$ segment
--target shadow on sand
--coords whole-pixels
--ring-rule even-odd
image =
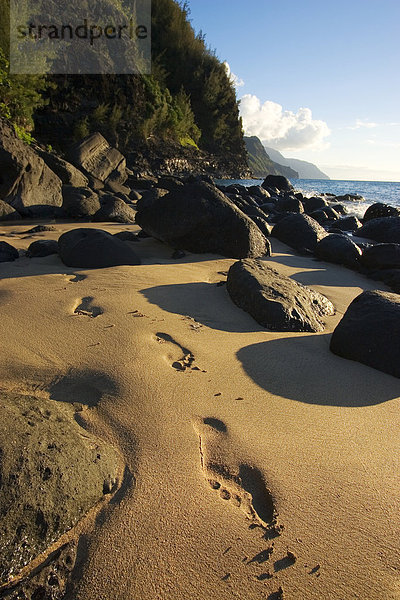
[[[225,286],[203,282],[177,284],[158,286],[141,290],[141,292],[149,302],[158,306],[168,312],[185,316],[189,316],[205,326],[222,331],[239,333],[267,331],[260,326],[246,313],[240,309],[230,300]]]
[[[359,363],[340,358],[329,351],[330,335],[299,335],[255,344],[243,348],[236,354],[245,371],[258,386],[275,395],[305,403],[328,406],[357,407],[376,405],[400,396],[400,380]]]

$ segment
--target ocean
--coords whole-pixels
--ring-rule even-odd
[[[363,202],[343,202],[352,214],[362,218],[368,206],[376,202],[379,202],[400,208],[400,182],[362,181],[328,180],[315,180],[293,179],[291,181],[295,189],[307,196],[312,196],[324,193],[331,193],[336,195],[355,194],[363,196],[366,200]],[[260,185],[264,180],[220,180],[216,182],[225,185],[232,183],[240,183],[245,186]]]

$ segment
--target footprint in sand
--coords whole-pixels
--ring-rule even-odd
[[[156,341],[161,344],[167,343],[169,347],[169,352],[166,358],[172,362],[171,365],[176,371],[186,371],[187,369],[200,370],[196,367],[193,367],[193,365],[195,358],[191,351],[181,345],[169,334],[160,332],[156,333]]]
[[[91,318],[95,318],[103,313],[103,309],[97,306],[92,305],[94,298],[89,296],[81,299],[81,300],[74,310],[74,314],[80,315],[87,316]]]
[[[235,506],[239,507],[254,524],[269,529],[276,525],[277,513],[272,495],[267,486],[262,472],[255,467],[245,463],[228,466],[221,461],[221,454],[229,436],[227,426],[221,421],[211,416],[197,421],[194,426],[199,437],[201,466],[205,477],[211,488],[218,492],[219,496],[224,500],[232,502]]]
[[[87,275],[79,274],[75,274],[75,273],[70,276],[66,275],[67,280],[71,283],[76,283],[81,282],[86,279],[87,279]]]

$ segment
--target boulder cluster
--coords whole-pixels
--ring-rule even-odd
[[[331,349],[338,354],[381,368],[380,345],[362,342],[367,358],[350,352],[357,345],[344,342],[346,326],[356,341],[355,324],[371,318],[376,324],[375,339],[386,340],[392,319],[383,317],[389,313],[388,304],[399,319],[400,269],[400,209],[378,202],[367,209],[362,220],[350,215],[343,202],[363,200],[360,196],[342,196],[326,195],[307,197],[296,191],[284,176],[268,176],[261,186],[218,185],[208,176],[135,175],[127,166],[125,158],[116,148],[112,148],[100,133],[94,133],[73,147],[64,159],[39,147],[31,148],[22,143],[5,121],[0,121],[0,220],[45,216],[99,222],[137,223],[143,230],[138,234],[126,231],[112,235],[100,229],[78,228],[63,234],[58,241],[42,240],[32,242],[26,256],[41,257],[57,253],[65,265],[78,268],[103,268],[121,265],[138,265],[141,261],[132,243],[150,236],[172,247],[174,259],[182,257],[185,252],[218,254],[239,260],[229,271],[227,289],[233,301],[252,315],[259,324],[271,330],[315,332],[324,330],[324,317],[334,314],[334,308],[327,298],[268,267],[264,258],[271,255],[270,237],[278,239],[296,251],[319,260],[338,264],[384,282],[395,294],[378,293],[366,296],[352,305],[332,340]],[[0,262],[16,260],[19,252],[6,242],[0,242]],[[395,366],[385,371],[400,377],[400,368]],[[357,313],[362,307],[362,315],[357,321]]]

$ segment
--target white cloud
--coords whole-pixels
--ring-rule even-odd
[[[348,127],[348,129],[352,130],[356,130],[362,128],[372,129],[373,128],[379,127],[379,124],[372,122],[359,119],[357,119],[355,125],[353,126]]]
[[[313,119],[312,112],[309,108],[300,108],[296,113],[286,110],[279,104],[268,100],[262,104],[259,98],[254,95],[246,94],[241,98],[240,110],[246,135],[257,136],[264,143],[279,150],[322,149],[329,147],[325,139],[331,132],[325,121]]]
[[[245,82],[231,71],[231,69],[229,63],[225,61],[223,64],[224,64],[227,74],[230,80],[236,88],[245,86]]]

